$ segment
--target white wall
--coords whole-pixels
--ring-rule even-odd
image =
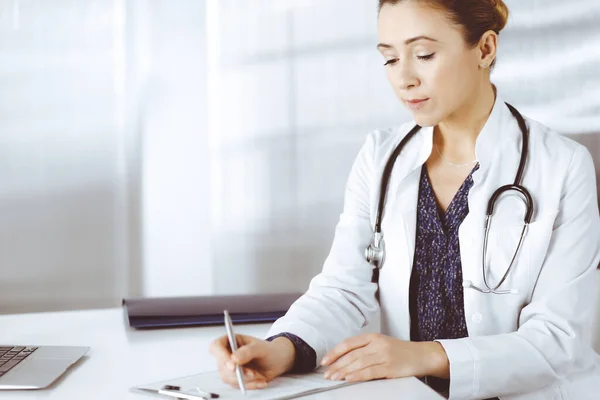
[[[124,296],[202,294],[211,293],[209,178],[207,122],[206,19],[204,2],[178,0],[176,8],[173,1],[106,0],[23,0],[0,3],[0,204],[0,312],[31,311],[116,306]]]
[[[7,312],[96,307],[119,304],[120,296],[127,290],[130,267],[129,226],[130,210],[128,204],[129,180],[126,162],[128,137],[122,119],[123,89],[121,77],[124,70],[122,59],[124,10],[120,2],[92,1],[87,2],[23,0],[0,3],[0,313]]]
[[[318,273],[329,249],[335,224],[341,208],[342,194],[351,163],[367,132],[380,124],[396,121],[401,109],[388,89],[374,48],[376,30],[375,5],[368,2],[309,1],[291,2],[264,0],[243,3],[226,0],[218,2],[220,27],[218,37],[220,50],[218,88],[209,100],[220,105],[220,112],[210,114],[216,121],[210,135],[214,136],[213,160],[215,180],[224,183],[212,191],[213,204],[220,204],[213,214],[213,260],[215,293],[243,293],[305,290],[311,277]]]
[[[376,45],[376,2],[360,0],[204,0],[21,0],[0,2],[0,232],[0,312],[117,305],[122,296],[245,293],[305,290],[311,277],[318,273],[328,252],[342,204],[343,188],[355,155],[369,130],[398,124],[410,118],[388,87]],[[512,15],[501,42],[498,64],[493,77],[505,97],[527,115],[568,134],[600,132],[600,77],[596,71],[600,60],[600,2],[593,0],[542,0],[526,1],[508,0]]]

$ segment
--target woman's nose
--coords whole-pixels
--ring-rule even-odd
[[[396,85],[399,89],[403,89],[405,90],[414,87],[419,86],[420,82],[417,76],[411,66],[404,64],[405,65],[400,64],[394,73],[395,73]]]

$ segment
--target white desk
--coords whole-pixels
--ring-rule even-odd
[[[139,400],[166,399],[161,396],[130,391],[132,386],[183,376],[216,369],[214,360],[208,351],[209,342],[224,333],[224,327],[187,328],[141,331],[129,330],[121,308],[102,310],[12,315],[0,316],[0,344],[15,345],[79,345],[92,347],[87,355],[48,389],[29,391],[0,391],[0,399],[49,399],[72,400],[76,399]],[[307,397],[311,400],[346,400],[371,398],[375,395],[379,399],[442,399],[435,392],[415,378],[369,382]],[[236,326],[236,332],[262,337],[266,334],[269,324]]]

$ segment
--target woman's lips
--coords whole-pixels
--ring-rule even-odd
[[[423,107],[429,99],[430,98],[426,98],[424,99],[419,99],[409,100],[405,100],[406,103],[410,109],[414,111],[419,109]]]

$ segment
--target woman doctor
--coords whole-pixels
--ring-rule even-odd
[[[455,399],[597,399],[600,392],[600,357],[591,349],[591,321],[596,290],[594,275],[600,259],[600,232],[594,166],[586,148],[525,117],[520,127],[519,112],[508,107],[489,79],[495,61],[499,34],[509,14],[502,0],[379,0],[379,46],[390,84],[401,102],[412,112],[415,121],[397,128],[372,132],[356,158],[347,183],[344,208],[336,229],[332,248],[321,273],[313,279],[307,292],[271,327],[267,341],[238,334],[239,349],[231,354],[225,335],[211,344],[223,380],[236,386],[235,363],[243,365],[247,389],[264,388],[270,380],[288,371],[308,371],[320,365],[326,366],[325,378],[352,381],[418,376],[439,392]],[[372,264],[365,259],[365,249],[378,241],[377,222],[385,166],[402,139],[408,137],[389,173],[380,227],[385,253],[377,284],[372,282]],[[525,191],[511,190],[497,195],[490,225],[485,229],[489,200],[499,187],[518,183]],[[381,312],[381,334],[359,334]]]

